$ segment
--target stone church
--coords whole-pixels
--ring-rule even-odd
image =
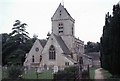
[[[60,3],[60,4],[54,14],[51,18],[52,26],[52,32],[47,40],[46,44],[43,45],[42,41],[38,39],[36,40],[31,49],[26,55],[26,60],[25,58],[24,66],[29,67],[44,67],[44,66],[48,68],[55,67],[53,66],[58,66],[60,68],[69,67],[67,66],[72,66],[78,63],[78,62],[80,55],[84,53],[84,42],[80,40],[81,39],[75,37],[75,26],[74,28],[75,21],[68,12],[66,8]]]

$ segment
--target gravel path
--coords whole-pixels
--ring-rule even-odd
[[[102,68],[99,68],[95,70],[95,74],[94,79],[102,79],[103,81],[104,78],[102,72],[101,73]]]

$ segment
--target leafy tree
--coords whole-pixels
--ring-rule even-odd
[[[22,70],[21,66],[17,66],[13,65],[9,67],[8,70],[8,78],[11,79],[16,79],[23,78],[21,76],[23,72],[23,68]]]
[[[2,39],[2,44],[6,43],[9,38],[9,35],[7,33],[3,33],[2,35],[1,33]]]
[[[25,58],[24,57],[26,53],[27,52],[29,51],[33,43],[32,39],[29,38],[28,33],[27,31],[26,33],[26,28],[27,24],[26,23],[22,23],[18,20],[16,20],[14,25],[13,26],[12,31],[13,29],[12,33],[9,34],[5,33],[2,34],[2,60],[3,64],[2,62],[3,65],[8,64],[16,64],[16,63],[21,65],[24,61]]]
[[[8,64],[9,64],[12,65],[10,64],[18,65],[22,65],[22,62],[24,58],[25,51],[22,50],[18,48],[19,49],[15,50],[11,53],[10,54],[7,59]]]
[[[99,52],[100,51],[99,47],[100,43],[99,42],[93,43],[95,42],[89,42],[91,41],[87,42],[87,44],[85,46],[85,53],[94,52]]]
[[[19,44],[16,42],[15,41],[15,40],[10,39],[6,41],[7,40],[3,40],[4,38],[4,34],[3,37],[2,42],[6,42],[4,43],[2,43],[2,63],[3,65],[7,64],[7,59],[10,54],[11,53],[15,50],[17,50]],[[8,36],[8,38],[9,38],[9,37]]]

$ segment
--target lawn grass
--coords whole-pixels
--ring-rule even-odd
[[[2,68],[2,78],[8,78],[8,70],[4,68]]]
[[[38,79],[53,79],[53,75],[51,71],[43,71],[43,72],[38,74]],[[23,73],[23,78],[26,79],[37,79],[37,75],[35,70],[30,70],[26,73],[27,74]]]
[[[25,74],[24,72],[23,74],[23,78],[26,79],[36,79],[37,78],[36,73],[32,68],[31,70],[27,70],[29,71]]]
[[[39,79],[53,79],[53,75],[52,72],[48,71],[44,71],[43,73],[39,74]]]
[[[22,75],[23,79],[37,79],[37,75],[35,70],[33,69],[29,69],[31,70],[28,70],[26,74],[24,72]],[[51,71],[43,71],[43,72],[38,74],[38,79],[53,79],[53,75]],[[7,69],[4,69],[0,70],[0,80],[2,78],[7,79],[8,77],[8,70]],[[2,72],[2,70],[3,70],[3,71]]]
[[[0,81],[2,80],[2,68],[0,66]]]
[[[90,73],[90,79],[94,79],[95,73],[95,68],[94,67],[90,67],[89,71]]]

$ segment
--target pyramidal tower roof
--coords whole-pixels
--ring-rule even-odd
[[[68,9],[64,8],[64,6],[60,3],[57,9],[54,14],[51,18],[51,20],[55,20],[64,19],[69,19],[73,21],[75,21],[71,16],[67,10]]]

